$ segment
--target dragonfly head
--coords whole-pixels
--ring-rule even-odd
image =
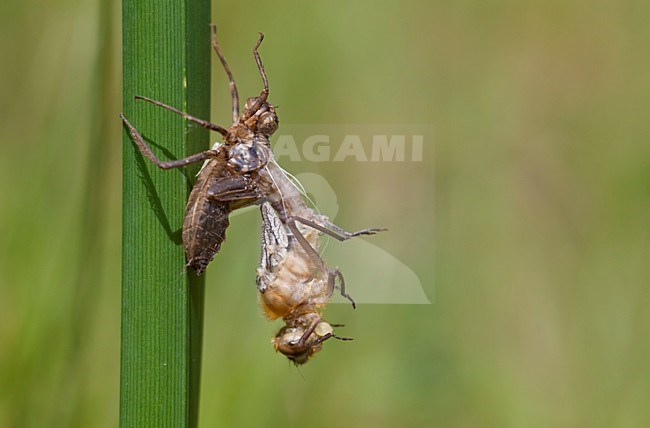
[[[333,326],[326,322],[321,320],[320,317],[310,323],[307,322],[293,326],[284,326],[276,335],[272,341],[276,350],[280,352],[297,365],[305,364],[310,357],[321,350],[323,342],[333,337],[342,340],[350,340],[352,339],[336,336],[333,332]]]
[[[247,124],[254,133],[263,135],[268,138],[278,129],[279,120],[274,106],[266,102],[256,111],[250,113],[253,113],[247,123]],[[248,99],[245,105],[244,112],[248,111],[252,109],[258,98],[254,97]]]
[[[285,326],[278,332],[273,341],[275,349],[284,355],[296,365],[300,365],[306,363],[310,357],[322,349],[322,342],[315,342],[310,338],[301,344],[301,339],[305,332],[304,328],[296,327],[291,327]]]

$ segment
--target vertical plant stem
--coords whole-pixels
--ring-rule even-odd
[[[125,130],[123,136],[123,241],[120,424],[122,428],[141,427],[193,427],[197,426],[203,311],[203,280],[184,268],[185,261],[181,238],[181,228],[185,204],[197,166],[183,170],[162,171],[142,157]],[[210,0],[174,0],[163,2],[152,0],[123,0],[123,106],[125,115],[136,126],[162,159],[176,159],[207,148],[208,133],[170,112],[143,102],[134,102],[133,95],[144,95],[167,103],[198,117],[209,118],[210,84],[210,35],[209,30]]]

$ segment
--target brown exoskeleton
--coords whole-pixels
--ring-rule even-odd
[[[182,236],[188,266],[201,274],[220,249],[229,223],[228,216],[232,210],[254,203],[262,197],[250,173],[265,166],[271,155],[269,138],[278,128],[278,120],[274,107],[267,102],[269,91],[268,80],[258,50],[264,36],[260,32],[260,38],[252,51],[265,87],[259,96],[248,99],[241,114],[239,114],[239,97],[234,79],[216,38],[216,27],[212,25],[212,45],[229,78],[232,100],[232,124],[228,129],[192,116],[166,104],[141,96],[135,97],[174,112],[189,121],[222,134],[224,143],[217,143],[210,149],[179,160],[160,161],[150,149],[137,129],[121,113],[121,117],[133,140],[143,154],[163,170],[205,161],[189,197],[184,218]]]
[[[328,301],[334,291],[336,277],[340,279],[340,293],[354,303],[350,296],[345,292],[345,285],[341,273],[336,269],[331,269],[326,266],[316,251],[319,246],[319,234],[317,230],[303,225],[297,226],[297,235],[288,229],[270,203],[266,202],[261,205],[262,223],[262,251],[259,266],[257,270],[257,281],[262,306],[267,316],[271,319],[283,318],[285,324],[274,337],[273,342],[275,348],[296,364],[303,364],[314,354],[321,350],[324,341],[333,337],[342,340],[352,340],[334,335],[332,325],[322,319],[320,310]],[[298,241],[302,239],[309,245],[305,246]]]

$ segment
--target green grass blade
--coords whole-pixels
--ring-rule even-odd
[[[203,308],[203,281],[190,271],[184,272],[184,255],[181,240],[181,225],[190,183],[198,166],[184,170],[162,171],[142,157],[125,131],[123,135],[123,255],[122,278],[122,330],[120,424],[122,428],[139,427],[192,427],[197,425]],[[161,159],[176,159],[207,148],[208,132],[196,127],[170,112],[143,102],[134,102],[133,95],[143,95],[162,101],[199,117],[209,118],[210,82],[210,58],[209,35],[210,2],[206,0],[186,0],[166,2],[151,0],[123,0],[123,106],[126,117],[139,129]]]

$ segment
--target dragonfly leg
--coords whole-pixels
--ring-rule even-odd
[[[212,46],[218,57],[228,77],[229,81],[230,90],[232,99],[232,115],[233,123],[236,123],[238,121],[239,113],[239,99],[237,87],[232,73],[224,56],[219,44],[217,40],[217,30],[216,25],[210,24],[212,31]]]
[[[360,230],[353,232],[349,232],[332,223],[328,220],[323,220],[319,222],[316,221],[294,216],[290,216],[288,220],[298,221],[303,224],[328,235],[340,241],[344,241],[353,237],[364,235],[372,235],[388,229],[380,228],[369,228]]]
[[[313,333],[321,319],[322,318],[318,317],[314,319],[298,341],[297,346],[304,347],[309,336]],[[330,332],[328,334],[318,339],[309,345],[312,346],[323,341],[332,336]],[[327,337],[324,340],[323,337]]]
[[[337,269],[328,269],[328,283],[333,290],[335,287],[335,282],[336,278],[339,278],[340,285],[339,288],[341,296],[345,298],[350,301],[354,309],[356,309],[356,304],[352,297],[346,292],[345,281],[343,276],[341,272]]]
[[[194,163],[206,160],[218,156],[218,150],[207,150],[181,159],[169,161],[162,161],[157,158],[136,128],[127,120],[123,114],[120,114],[121,119],[128,129],[131,136],[143,155],[149,159],[161,169],[168,169],[182,167]]]
[[[242,118],[245,122],[247,120],[257,112],[267,100],[269,93],[269,88],[268,79],[260,56],[258,52],[259,47],[264,39],[264,34],[261,32],[258,41],[253,49],[253,54],[255,59],[261,76],[264,84],[264,88],[260,94],[255,100],[254,104],[250,108],[246,108],[242,114]]]
[[[197,118],[179,110],[173,107],[163,103],[143,96],[136,95],[134,98],[137,100],[142,100],[171,111],[181,116],[187,120],[195,123],[207,129],[215,131],[219,133],[224,137],[228,135],[228,131],[224,128],[220,126],[204,120]]]

